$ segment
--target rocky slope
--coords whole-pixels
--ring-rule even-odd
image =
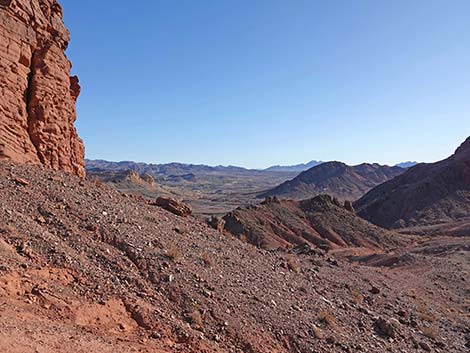
[[[69,77],[71,65],[65,54],[69,39],[69,33],[63,24],[61,6],[54,0],[2,0],[0,6],[0,158],[24,163],[41,164],[49,168],[65,171],[84,176],[84,147],[75,130],[74,123],[76,116],[75,103],[80,92],[80,88],[77,77]]]
[[[274,188],[260,194],[260,198],[271,196],[275,196],[283,198],[300,199],[310,198],[320,194],[329,194],[341,200],[355,200],[363,195],[372,188],[404,172],[404,169],[397,167],[392,167],[366,163],[355,166],[349,166],[340,162],[326,162],[301,173],[293,179],[285,182]]]
[[[470,137],[455,151],[452,156],[442,161],[429,164],[420,164],[409,169],[402,175],[373,189],[354,204],[360,216],[376,224],[389,228],[396,228],[429,225],[449,222],[470,217]]]
[[[361,247],[379,249],[396,246],[404,243],[401,236],[382,229],[371,224],[357,216],[347,203],[346,208],[328,195],[321,195],[314,198],[301,201],[269,199],[258,205],[239,208],[224,217],[226,229],[237,237],[242,238],[255,245],[266,249],[289,248],[306,244],[311,248],[332,249],[344,247]]]
[[[416,349],[437,352],[464,352],[470,344],[468,334],[469,320],[465,293],[469,270],[467,238],[458,238],[444,247],[438,243],[421,242],[416,248],[403,249],[403,253],[383,254],[407,259],[399,267],[369,267],[367,263],[387,266],[380,254],[364,256],[352,253],[334,260],[320,253],[295,254],[288,252],[263,250],[212,229],[190,217],[182,218],[135,198],[120,194],[109,187],[36,167],[0,162],[0,189],[2,193],[0,212],[0,339],[2,353],[117,352],[225,352],[288,353],[327,352],[408,352]],[[342,260],[346,256],[356,264]]]

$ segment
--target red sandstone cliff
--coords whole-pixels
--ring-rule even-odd
[[[23,163],[41,164],[49,168],[70,172],[81,176],[85,175],[84,162],[84,147],[74,127],[76,116],[75,103],[80,91],[77,77],[69,77],[71,65],[65,54],[69,39],[69,33],[62,21],[62,9],[56,0],[0,0],[0,159],[7,159]]]

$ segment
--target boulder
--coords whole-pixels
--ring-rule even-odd
[[[349,211],[354,213],[355,211],[353,205],[354,204],[350,201],[346,200],[344,203],[344,208]]]
[[[183,202],[177,200],[173,198],[158,197],[155,202],[154,205],[160,207],[177,215],[180,216],[184,217],[192,214],[192,208],[187,204]]]
[[[375,324],[376,327],[379,332],[386,337],[395,338],[395,337],[397,333],[396,326],[391,321],[380,317],[380,318],[376,319]]]
[[[211,218],[207,220],[208,225],[212,227],[214,229],[222,232],[225,226],[225,220],[222,219],[216,216],[211,216]]]

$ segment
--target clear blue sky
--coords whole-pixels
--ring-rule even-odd
[[[82,93],[79,99],[77,128],[85,142],[87,157],[114,160],[131,160],[162,163],[170,161],[263,167],[275,164],[292,164],[313,160],[340,160],[354,165],[364,161],[392,164],[407,160],[432,161],[447,157],[470,133],[470,0],[141,0],[133,2],[118,0],[62,0],[66,24],[73,34],[68,53],[82,84]]]

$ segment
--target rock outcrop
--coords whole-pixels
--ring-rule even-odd
[[[301,201],[289,200],[276,200],[270,199],[258,205],[243,207],[237,209],[224,216],[225,229],[237,237],[261,248],[270,250],[280,248],[290,248],[307,244],[310,248],[333,249],[348,247],[360,247],[374,249],[379,249],[398,246],[403,240],[399,234],[393,233],[372,225],[359,217],[328,195],[320,195],[314,198]]]
[[[78,78],[69,76],[71,65],[65,54],[70,36],[62,21],[62,9],[56,0],[0,0],[0,158],[22,163],[41,164],[48,168],[65,171],[81,176],[85,176],[84,161],[84,147],[74,127],[76,116],[75,104],[80,91]]]
[[[159,197],[158,197],[155,202],[151,204],[162,208],[176,215],[184,217],[188,216],[192,214],[192,208],[187,204],[183,202],[177,200],[173,198]]]

